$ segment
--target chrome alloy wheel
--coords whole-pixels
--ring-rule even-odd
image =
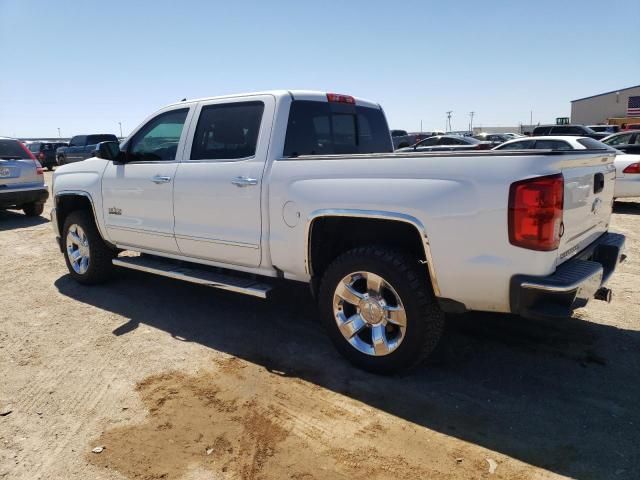
[[[399,296],[389,283],[380,276],[370,272],[359,271],[347,275],[340,281],[335,290],[333,300],[333,308],[334,318],[342,335],[357,350],[368,355],[377,356],[383,356],[389,354],[398,348],[404,339],[406,327],[406,314],[405,309]]]
[[[73,269],[76,273],[81,275],[85,274],[88,269],[90,260],[90,252],[88,239],[83,229],[78,224],[73,224],[69,227],[66,239],[66,248],[69,261]]]

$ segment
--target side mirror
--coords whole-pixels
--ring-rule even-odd
[[[119,143],[114,141],[104,141],[106,142],[101,142],[96,146],[95,156],[99,158],[115,161],[122,162],[125,156],[123,152],[119,149]]]

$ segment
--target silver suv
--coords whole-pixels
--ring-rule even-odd
[[[42,214],[49,193],[44,181],[43,168],[26,146],[17,139],[0,137],[0,209],[22,209],[27,216],[37,216]]]

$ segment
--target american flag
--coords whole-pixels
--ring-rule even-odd
[[[627,115],[629,117],[640,117],[640,96],[631,96],[628,98],[628,102]]]

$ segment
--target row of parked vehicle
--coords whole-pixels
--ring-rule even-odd
[[[83,160],[94,156],[98,144],[107,141],[118,141],[118,138],[112,134],[93,134],[91,135],[79,135],[72,137],[69,143],[49,140],[38,140],[25,142],[26,147],[31,151],[42,167],[52,170],[56,166]]]
[[[500,134],[488,133],[482,133],[472,136],[466,135],[433,133],[435,134],[424,134],[425,138],[420,140],[409,146],[397,147],[395,151],[449,151],[472,150],[487,150],[498,147],[506,142],[521,138],[532,138],[516,133],[504,133]],[[533,132],[533,136],[560,136],[583,137],[602,141],[605,144],[627,153],[640,153],[640,130],[632,130],[611,134],[594,131],[589,127],[583,125],[537,126]],[[569,146],[563,142],[541,143],[541,145],[553,145],[566,148]],[[525,143],[522,145],[531,145],[531,143]]]
[[[568,151],[573,150],[611,150],[617,153],[614,163],[616,169],[615,198],[640,197],[640,130],[626,130],[611,134],[611,131],[618,130],[618,126],[613,125],[595,126],[602,127],[599,132],[585,125],[542,125],[535,128],[531,137],[515,133],[496,134],[492,133],[481,133],[473,136],[456,134],[442,134],[436,133],[421,140],[412,145],[396,149],[395,152],[451,152],[475,150],[496,150],[500,151],[535,150]]]

